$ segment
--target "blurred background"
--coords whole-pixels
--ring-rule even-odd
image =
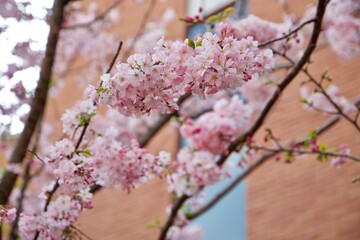
[[[360,239],[360,192],[358,184],[352,184],[351,180],[360,175],[360,167],[351,161],[340,169],[331,168],[328,163],[320,163],[313,158],[307,157],[289,164],[270,160],[257,170],[211,210],[198,219],[194,223],[203,225],[205,232],[204,240],[213,240],[314,239],[338,239],[353,240]],[[282,22],[284,9],[277,0],[249,0],[246,5],[240,4],[247,1],[215,0],[143,0],[141,5],[131,0],[125,0],[115,8],[118,12],[118,24],[114,24],[108,29],[117,41],[124,40],[124,47],[118,60],[123,59],[132,52],[130,47],[141,48],[147,47],[143,45],[134,46],[139,29],[163,29],[166,39],[179,40],[205,31],[203,25],[187,24],[178,20],[179,17],[194,16],[201,5],[205,16],[214,14],[229,6],[242,7],[241,11],[253,14],[270,21]],[[162,224],[166,218],[166,209],[171,199],[167,191],[166,180],[155,180],[129,193],[112,190],[103,190],[97,193],[94,199],[94,209],[82,214],[78,227],[93,239],[156,239],[159,232],[156,228],[149,229],[145,226],[155,218],[159,217]],[[317,113],[304,111],[299,103],[299,84],[307,78],[300,74],[281,98],[275,109],[265,123],[264,128],[270,127],[283,140],[297,139],[326,121],[327,117]],[[320,76],[327,67],[333,80],[341,89],[343,94],[350,100],[360,96],[360,57],[346,61],[339,59],[327,46],[318,49],[312,58],[313,62],[310,69],[314,76]],[[72,63],[76,71],[69,71],[61,80],[57,95],[47,103],[46,120],[53,123],[52,127],[55,131],[54,136],[61,136],[61,125],[58,121],[64,110],[72,106],[75,101],[81,99],[83,88],[73,82],[80,71],[91,71],[83,66],[87,59],[79,58]],[[360,155],[360,138],[353,134],[353,128],[347,123],[342,121],[320,138],[330,146],[338,146],[344,142],[348,143],[353,155]],[[168,125],[152,140],[148,147],[155,153],[161,150],[171,151],[175,155],[180,144],[177,133]],[[300,18],[306,7],[315,1],[293,1],[289,0],[285,10]],[[33,75],[35,80],[26,87],[29,91],[36,87],[36,68],[33,73],[24,73],[14,77],[22,82],[26,78]],[[15,118],[8,120],[2,118],[1,125],[11,121],[13,135],[21,131],[21,123]],[[105,0],[97,0],[98,12],[106,10],[115,1]],[[222,182],[206,191],[208,196],[214,195],[227,184]],[[83,0],[81,5],[84,9],[93,1]],[[92,83],[98,82],[100,74],[93,74]],[[0,99],[3,103],[8,96],[3,94]],[[1,157],[3,164],[6,157],[5,151]],[[155,24],[161,20],[167,24]],[[0,51],[6,51],[3,44]],[[24,113],[29,112],[25,106]],[[30,31],[25,34],[34,34]]]

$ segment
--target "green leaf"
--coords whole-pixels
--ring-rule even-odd
[[[202,46],[202,43],[203,39],[199,39],[196,43],[196,46]]]
[[[155,216],[150,222],[146,224],[146,226],[148,229],[157,228],[161,228],[161,224],[159,216]]]
[[[209,16],[206,20],[206,23],[212,23],[216,22],[220,20],[220,16],[218,15],[213,15]]]
[[[88,149],[84,149],[80,152],[89,157],[93,155],[92,154],[90,150]]]
[[[103,92],[104,90],[104,89],[101,85],[97,90],[97,92],[95,93],[99,94]]]
[[[82,113],[84,114],[81,114],[80,118],[80,122],[79,126],[83,126],[87,124],[87,122],[88,124],[90,120],[94,115],[95,117],[96,113],[92,113],[88,114],[86,113]]]
[[[229,7],[227,8],[223,11],[223,13],[224,17],[228,17],[233,15],[234,11],[234,8],[233,7]]]
[[[293,152],[285,152],[284,154],[284,158],[285,158],[287,163],[291,163],[295,160],[295,156]]]
[[[357,177],[352,179],[352,183],[355,183],[360,182],[360,177]]]
[[[312,139],[316,139],[317,137],[317,130],[310,130],[309,135],[309,137],[312,141]]]
[[[327,149],[327,148],[326,144],[322,143],[319,143],[318,146],[319,146],[319,150],[322,151],[326,151]]]
[[[305,103],[306,104],[307,103],[307,99],[305,98],[301,98],[299,99],[300,103]]]
[[[194,41],[190,38],[188,38],[188,44],[191,48],[195,49],[195,45]]]

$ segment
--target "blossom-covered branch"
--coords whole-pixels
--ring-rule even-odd
[[[259,167],[269,159],[277,155],[279,153],[276,151],[270,151],[258,158],[255,162],[245,169],[246,170],[237,177],[225,188],[218,194],[203,206],[191,213],[188,213],[187,216],[188,219],[194,219],[198,217],[209,210],[214,206],[233,189],[248,176],[255,170]],[[342,119],[340,116],[335,116],[313,132],[318,136],[320,136],[331,128]],[[303,145],[308,141],[308,136],[302,140],[293,142],[285,146],[289,147],[298,147]],[[360,99],[358,99],[353,102],[356,104],[360,103]]]

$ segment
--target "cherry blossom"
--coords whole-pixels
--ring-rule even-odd
[[[268,21],[262,19],[254,15],[250,15],[243,19],[237,20],[239,21],[228,20],[224,22],[217,25],[217,29],[221,36],[231,36],[238,39],[246,38],[250,36],[260,43],[264,43],[271,40],[281,37],[289,32],[296,27],[292,20],[291,16],[285,16],[283,23],[275,23]],[[280,52],[285,52],[289,55],[296,55],[302,47],[303,39],[303,34],[298,31],[290,37],[283,40],[274,42],[271,46],[274,49]]]
[[[4,222],[9,223],[13,222],[15,220],[16,214],[16,209],[10,206],[0,206],[0,224]]]
[[[135,188],[147,182],[155,177],[164,174],[165,169],[170,161],[170,154],[165,152],[160,152],[158,156],[151,155],[146,149],[141,149],[136,141],[132,142],[131,146],[123,146],[120,142],[112,140],[112,136],[108,136],[104,138],[98,137],[91,146],[92,157],[92,161],[94,168],[94,176],[97,184],[108,187],[113,187],[130,191],[131,188]]]
[[[172,226],[169,230],[169,231],[166,237],[166,240],[197,240],[202,239],[203,235],[203,230],[201,226],[199,225],[189,225],[182,228],[176,226]]]
[[[195,42],[189,38],[183,42],[168,42],[161,39],[153,53],[137,54],[130,56],[127,63],[117,64],[117,72],[106,83],[106,87],[100,87],[99,103],[111,105],[110,106],[125,115],[134,115],[139,116],[154,110],[164,113],[168,113],[178,109],[175,99],[187,91],[204,98],[206,94],[213,94],[219,91],[237,87],[250,80],[254,76],[260,75],[271,70],[273,57],[270,49],[258,53],[257,42],[250,37],[245,39],[237,40],[231,37],[226,37],[222,39],[218,36],[211,33],[207,33]],[[108,76],[103,76],[102,79],[108,79]]]
[[[337,113],[337,109],[335,107],[324,94],[320,91],[315,91],[311,92],[305,85],[300,89],[300,93],[306,109],[313,109],[317,110],[322,111],[326,114],[328,113],[332,114]],[[325,90],[326,94],[331,98],[334,103],[340,107],[345,114],[348,114],[356,110],[355,105],[348,101],[345,97],[341,96],[340,91],[338,87],[334,85],[329,85]]]
[[[193,151],[188,148],[184,148],[179,151],[177,156],[177,160],[172,163],[173,173],[168,176],[169,191],[174,192],[177,196],[181,196],[183,194],[192,195],[198,191],[200,187],[210,185],[215,183],[225,176],[225,171],[220,168],[213,159],[213,155],[206,151]]]
[[[198,150],[205,150],[215,155],[222,154],[227,148],[235,136],[238,136],[245,132],[250,125],[252,110],[249,105],[245,105],[241,99],[240,101],[236,95],[229,101],[225,100],[221,100],[215,103],[213,111],[202,115],[196,122],[189,119],[181,126],[180,131],[183,137],[188,140],[190,146]],[[212,138],[212,142],[208,140]]]
[[[348,162],[348,159],[344,157],[332,157],[330,161],[331,166],[335,168],[339,168],[341,167]],[[350,150],[348,146],[344,144],[340,146],[340,153],[346,155],[350,155]]]
[[[66,195],[59,196],[55,201],[53,201],[50,203],[46,212],[42,212],[38,214],[31,214],[21,213],[19,223],[19,228],[20,236],[24,239],[34,239],[35,234],[39,232],[39,239],[66,239],[76,234],[70,227],[72,223],[76,221],[79,215],[82,211],[86,209],[91,208],[91,194],[84,194],[81,192],[73,197]]]
[[[356,57],[360,52],[360,39],[359,35],[360,29],[360,20],[356,16],[357,11],[360,9],[359,1],[355,0],[333,0],[329,2],[326,10],[323,22],[323,32],[326,39],[335,53],[344,59],[350,59]],[[315,7],[311,6],[304,14],[304,19],[309,19],[315,15]]]

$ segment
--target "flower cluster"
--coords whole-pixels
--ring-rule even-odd
[[[82,191],[73,197],[65,195],[61,195],[54,201],[49,204],[47,211],[36,214],[31,214],[21,213],[19,223],[19,231],[21,238],[27,240],[34,239],[34,237],[38,232],[38,239],[73,239],[74,234],[76,234],[71,228],[71,224],[75,222],[80,214],[84,209],[88,209],[92,207],[91,199],[93,195],[85,191]]]
[[[345,59],[353,58],[360,53],[360,19],[356,17],[357,10],[360,10],[360,5],[359,1],[355,0],[331,0],[326,9],[322,28],[324,35],[334,52],[341,57]],[[310,7],[305,13],[304,19],[308,19],[315,16],[315,7]]]
[[[310,92],[306,86],[304,86],[300,89],[300,93],[302,98],[302,102],[304,102],[306,108],[321,111],[327,114],[333,114],[337,113],[337,109],[335,107],[324,94],[322,91],[318,91]],[[340,91],[337,86],[331,85],[324,91],[332,100],[338,107],[340,107],[345,114],[348,114],[356,110],[355,105],[348,101],[345,97],[341,96]]]
[[[44,162],[46,166],[48,171],[52,172],[58,181],[59,184],[62,185],[72,191],[75,192],[85,188],[95,183],[96,181],[93,175],[92,159],[88,157],[91,153],[86,150],[79,151],[75,152],[75,148],[73,144],[70,140],[65,138],[63,140],[56,142],[54,146],[52,146],[50,152],[49,157],[45,158]]]
[[[184,148],[179,151],[176,162],[172,162],[173,173],[168,176],[169,191],[174,192],[178,196],[185,194],[190,196],[194,194],[203,186],[207,186],[215,183],[225,176],[226,172],[219,167],[213,159],[213,155],[206,151],[192,151],[188,148]]]
[[[339,168],[348,162],[348,159],[344,157],[333,157],[330,161],[331,166],[335,168]],[[350,149],[347,145],[343,144],[340,147],[340,153],[346,155],[350,155]]]
[[[276,23],[264,20],[260,18],[253,15],[249,15],[249,16],[243,19],[237,21],[229,20],[223,23],[219,23],[217,26],[217,30],[221,36],[234,37],[238,39],[246,38],[250,36],[254,38],[257,42],[263,43],[283,36],[292,30],[294,25],[290,17],[286,17],[284,23]],[[285,52],[291,55],[295,55],[301,48],[303,40],[303,36],[301,32],[296,32],[296,33],[285,39],[276,42],[270,45],[274,49],[280,52]]]
[[[166,237],[166,240],[197,240],[202,239],[203,235],[204,235],[202,227],[199,225],[188,225],[184,227],[173,226],[170,228]]]
[[[103,86],[98,90],[100,103],[107,104],[116,109],[124,115],[135,115],[139,116],[154,110],[164,113],[168,113],[178,109],[176,102],[180,95],[190,92],[204,98],[206,94],[213,94],[221,90],[231,89],[237,87],[250,80],[255,76],[260,75],[271,69],[273,61],[272,52],[268,50],[260,52],[257,47],[257,42],[250,37],[239,40],[229,37],[221,38],[213,33],[207,33],[196,41],[188,39],[183,42],[167,42],[162,39],[152,53],[136,54],[129,57],[128,62],[117,65],[117,72],[112,77],[108,74],[102,75]]]
[[[16,217],[16,211],[18,211],[14,208],[9,206],[4,206],[0,205],[0,224],[4,223],[2,222],[10,223],[14,221]]]
[[[75,133],[74,132],[78,127],[82,126],[90,120],[95,114],[96,107],[94,105],[93,101],[89,100],[85,100],[77,104],[72,108],[71,109],[67,109],[63,115],[62,115],[61,119],[63,126],[63,133],[68,134],[66,135],[71,136]]]
[[[222,154],[227,148],[234,138],[245,132],[251,122],[252,108],[241,100],[235,95],[230,101],[223,99],[215,103],[213,111],[202,115],[196,122],[190,119],[187,120],[180,128],[181,135],[188,141],[190,146],[198,150],[204,150],[216,155]]]
[[[276,86],[275,79],[276,81],[276,76],[272,74],[268,74],[265,76],[256,78],[251,81],[243,86],[240,90],[241,95],[246,99],[247,104],[249,104],[253,110],[257,111],[261,111],[264,105],[269,99],[276,90]]]
[[[145,149],[140,148],[136,141],[132,142],[131,146],[123,146],[119,141],[114,141],[111,137],[105,138],[98,137],[94,142],[91,147],[93,163],[94,169],[95,169],[94,174],[97,184],[108,187],[113,187],[129,191],[133,188],[145,183],[157,176],[161,176],[164,172],[164,170],[170,161],[170,154],[166,152],[160,152],[158,157],[151,154]]]
[[[158,120],[160,116],[157,114],[144,115],[144,116],[138,118],[128,117],[121,114],[115,110],[109,108],[104,116],[99,114],[93,117],[91,121],[89,126],[89,130],[97,134],[110,135],[116,140],[121,142],[124,145],[129,146],[131,145],[131,141],[135,139],[139,141],[153,125]]]

